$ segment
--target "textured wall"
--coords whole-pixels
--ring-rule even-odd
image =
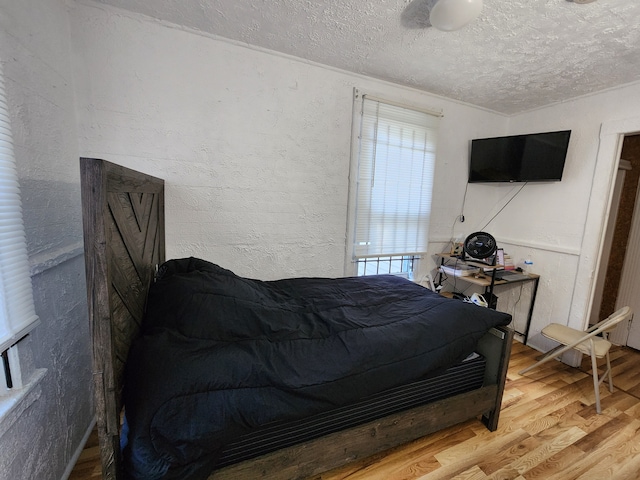
[[[29,406],[15,421],[11,427],[0,435],[0,480],[57,480],[62,478],[92,421],[93,415],[90,368],[91,360],[88,344],[89,333],[86,309],[86,294],[84,288],[84,262],[80,255],[72,259],[34,276],[33,281],[36,310],[42,322],[26,340],[23,348],[30,350],[36,368],[46,368],[46,373],[26,402]]]
[[[134,16],[128,17],[106,7],[77,6],[72,12],[73,38],[78,63],[76,83],[80,116],[79,127],[80,148],[84,155],[98,156],[163,177],[167,182],[167,256],[195,255],[220,264],[241,274],[265,279],[298,275],[342,275],[345,256],[353,87],[405,103],[445,110],[436,175],[433,230],[436,237],[450,235],[452,214],[458,210],[464,189],[468,151],[467,138],[503,130],[507,118],[434,96],[172,28]]]
[[[587,232],[587,219],[597,225],[604,215],[598,200],[590,211],[591,193],[605,191],[606,178],[595,176],[601,122],[634,114],[632,104],[625,99],[640,88],[631,86],[507,118],[449,100],[338,71],[166,25],[106,7],[79,5],[71,11],[76,58],[80,148],[83,154],[99,156],[164,177],[167,181],[168,256],[198,255],[245,275],[266,279],[297,275],[341,275],[345,256],[345,235],[351,131],[351,95],[353,87],[404,103],[442,109],[444,113],[439,137],[429,254],[443,250],[450,238],[482,229],[492,232],[517,262],[530,256],[534,261],[533,271],[542,275],[532,327],[532,345],[546,347],[538,332],[549,322],[558,320],[581,325],[589,302],[591,273],[596,261],[594,236]],[[529,184],[518,194],[519,185],[466,185],[470,138],[566,129],[573,130],[563,181],[555,184]],[[417,277],[435,266],[429,255]],[[465,223],[456,222],[464,201]],[[504,298],[514,305],[519,291]]]
[[[538,333],[547,323],[559,321],[581,329],[587,324],[594,286],[599,253],[612,185],[618,162],[620,134],[637,132],[640,119],[635,102],[629,101],[640,96],[640,85],[631,85],[604,92],[535,111],[512,118],[510,130],[514,132],[572,128],[572,137],[563,180],[555,187],[548,188],[527,186],[516,202],[500,215],[501,221],[496,225],[498,234],[507,234],[511,227],[517,232],[522,254],[534,258],[534,270],[542,275],[542,287],[550,291],[541,298],[536,309],[532,343],[543,348],[549,347]],[[555,248],[551,241],[557,231],[563,234],[556,237],[562,241]]]
[[[79,170],[73,84],[72,80],[68,14],[64,0],[0,0],[0,58],[3,64],[21,191],[36,310],[42,323],[19,346],[29,373],[46,373],[13,413],[0,420],[0,478],[10,480],[58,480],[62,477],[92,420],[90,354],[82,246]]]
[[[308,59],[328,65],[417,88],[505,113],[518,113],[590,93],[637,81],[640,52],[637,48],[640,5],[637,1],[597,2],[587,5],[558,0],[517,0],[484,2],[480,18],[454,33],[424,27],[428,0],[389,0],[373,2],[354,0],[301,1],[294,0],[97,0],[199,30]]]
[[[564,182],[549,188],[530,186],[489,225],[515,257],[532,255],[543,282],[534,319],[534,332],[552,319],[578,321],[588,299],[589,282],[577,273],[596,264],[588,222],[603,219],[605,180],[595,173],[600,123],[636,115],[628,99],[638,95],[640,88],[633,86],[522,115],[510,119],[449,100],[175,29],[107,9],[69,4],[62,0],[0,0],[0,48],[14,129],[37,311],[43,323],[22,345],[27,366],[47,372],[12,421],[0,420],[0,473],[6,479],[60,479],[91,420],[89,348],[81,238],[78,153],[102,157],[167,178],[168,255],[199,255],[242,273],[264,279],[296,275],[341,275],[343,271],[351,130],[351,94],[353,86],[409,104],[443,109],[431,231],[434,253],[450,238],[483,226],[511,194],[509,188],[475,187],[467,193],[467,224],[455,223],[465,194],[469,138],[567,127],[575,130]],[[73,49],[69,52],[69,8]],[[78,95],[78,123],[74,93]]]
[[[543,280],[534,322],[534,332],[551,320],[562,320],[573,314],[577,323],[588,299],[589,284],[577,272],[595,265],[593,240],[585,237],[590,216],[600,220],[606,199],[599,200],[607,180],[595,176],[599,126],[604,121],[636,115],[628,98],[638,95],[638,86],[609,92],[509,119],[452,101],[168,27],[105,9],[66,3],[62,0],[0,0],[0,49],[14,128],[37,310],[43,323],[23,345],[30,365],[48,372],[31,395],[33,402],[8,428],[0,423],[0,472],[10,479],[59,479],[91,419],[88,329],[86,317],[78,179],[78,154],[99,156],[167,179],[168,256],[200,255],[244,274],[264,278],[298,275],[341,275],[343,271],[351,130],[351,95],[353,86],[409,104],[443,109],[431,231],[434,253],[451,237],[483,227],[510,194],[510,188],[475,187],[467,193],[466,224],[454,223],[465,194],[469,138],[567,127],[575,130],[564,182],[549,188],[530,186],[488,226],[510,249],[515,258],[531,254]],[[74,54],[69,55],[69,10]],[[74,91],[78,97],[78,120],[76,128]],[[588,206],[593,193],[598,197],[591,210]]]

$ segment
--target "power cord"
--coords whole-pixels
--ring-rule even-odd
[[[460,214],[456,217],[451,226],[450,237],[450,243],[453,248],[454,245],[454,232],[456,224],[459,220],[462,224],[465,220],[464,211],[466,203],[466,198],[468,190],[468,182],[465,187],[463,198],[462,206],[461,207]]]
[[[480,229],[480,230],[484,231],[489,224],[505,209],[522,190],[527,184],[529,182],[525,182],[520,188],[503,206],[485,225],[484,227]]]

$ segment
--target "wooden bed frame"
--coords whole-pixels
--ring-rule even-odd
[[[88,305],[92,336],[95,406],[104,479],[123,479],[121,472],[120,437],[122,406],[123,370],[131,342],[138,336],[148,290],[157,267],[165,261],[164,196],[164,181],[160,179],[98,159],[80,158]],[[497,427],[513,334],[511,328],[494,328],[481,339],[478,350],[487,360],[484,384],[481,388],[398,413],[352,428],[331,434],[214,471],[209,478],[213,480],[260,478],[287,479],[306,478],[388,449],[469,419],[481,417],[484,424],[493,432]]]

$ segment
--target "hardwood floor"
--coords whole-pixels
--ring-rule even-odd
[[[605,385],[601,386],[602,416],[595,413],[593,384],[590,372],[590,362],[585,358],[580,368],[572,368],[558,362],[550,362],[522,376],[516,373],[534,361],[539,352],[514,341],[499,427],[496,432],[489,432],[479,421],[471,421],[425,437],[403,446],[318,476],[315,480],[370,480],[449,479],[470,480],[500,479],[523,480],[538,479],[551,480],[596,479],[637,480],[640,476],[640,352],[624,347],[614,347],[611,354],[615,391],[611,394]],[[69,480],[100,478],[99,456],[96,435],[91,436]]]
[[[74,480],[97,479],[102,478],[100,460],[99,444],[97,430],[94,428],[86,443],[84,448],[68,480]]]

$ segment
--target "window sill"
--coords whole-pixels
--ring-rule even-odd
[[[6,433],[29,407],[40,398],[42,392],[39,386],[41,382],[47,373],[47,369],[37,369],[31,376],[28,382],[22,388],[10,393],[6,395],[0,396],[0,438]]]

